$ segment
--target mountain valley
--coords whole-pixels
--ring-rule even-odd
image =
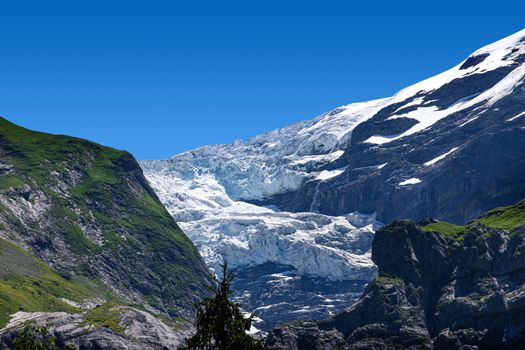
[[[354,349],[514,349],[525,346],[525,29],[476,51],[450,70],[408,87],[390,97],[342,106],[319,116],[242,141],[201,147],[163,160],[136,160],[131,154],[82,139],[31,131],[0,117],[0,348],[10,348],[28,321],[47,326],[61,348],[70,345],[80,350],[176,349],[195,332],[196,303],[209,296],[222,263],[227,259],[235,274],[233,299],[241,305],[244,313],[254,313],[254,323],[241,330],[257,336],[271,348],[305,350]]]

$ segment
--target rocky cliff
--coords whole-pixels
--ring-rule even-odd
[[[344,168],[343,173],[321,182],[316,179],[306,181],[296,190],[280,193],[261,201],[289,211],[316,211],[328,215],[343,215],[350,212],[375,213],[378,220],[387,224],[398,218],[422,219],[432,217],[462,225],[491,208],[516,202],[525,196],[525,69],[525,30],[475,52],[464,61],[450,70],[400,91],[386,103],[380,104],[374,113],[355,127],[341,157],[323,168],[327,171]]]
[[[188,322],[194,318],[192,303],[205,295],[210,282],[207,268],[190,240],[186,237],[160,202],[146,181],[138,164],[130,154],[71,137],[50,135],[27,130],[0,118],[0,272],[0,328],[10,324],[0,332],[1,339],[8,339],[20,318],[35,318],[42,321],[60,319],[71,327],[78,322],[76,336],[85,335],[89,329],[109,329],[125,339],[126,331],[140,338],[141,330],[128,331],[133,319],[148,319],[145,325],[164,321],[178,329],[188,328]],[[57,318],[49,313],[63,312]],[[104,344],[104,337],[94,337]],[[75,322],[63,321],[75,317]]]
[[[342,313],[320,322],[308,321],[283,326],[274,330],[268,338],[268,344],[283,349],[510,349],[525,348],[525,200],[516,205],[493,210],[463,227],[434,220],[427,220],[417,223],[406,220],[397,221],[377,231],[373,243],[372,258],[379,268],[379,276],[370,283],[357,303]]]

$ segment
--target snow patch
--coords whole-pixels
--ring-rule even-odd
[[[525,76],[525,64],[512,71],[503,79],[490,89],[472,99],[459,101],[446,109],[442,110],[435,106],[427,107],[421,107],[408,113],[392,116],[386,119],[408,118],[417,120],[419,122],[399,135],[391,136],[372,136],[363,142],[375,144],[382,144],[396,140],[416,133],[426,129],[433,125],[440,120],[450,115],[471,107],[479,103],[483,103],[487,108],[494,104],[502,98],[510,94],[518,84]]]
[[[424,97],[420,97],[413,100],[413,101],[406,104],[398,108],[393,114],[395,114],[399,111],[408,107],[412,106],[419,105],[424,101]]]
[[[525,115],[525,112],[523,112],[513,117],[506,120],[508,122],[510,122],[516,119]]]
[[[313,155],[305,156],[295,159],[293,159],[291,163],[296,164],[305,164],[309,162],[314,162],[318,163],[323,162],[332,162],[336,160],[341,157],[344,153],[344,151],[342,150],[338,150],[336,151],[331,153],[318,155]]]
[[[474,121],[479,118],[479,115],[476,116],[472,118],[471,118],[465,122],[458,126],[460,127],[460,128]]]
[[[422,182],[420,179],[416,178],[411,178],[409,179],[399,183],[399,186],[404,186],[418,184]]]
[[[449,151],[431,160],[424,163],[424,166],[430,166],[436,163],[445,158],[452,153],[458,149],[458,147],[454,147]]]
[[[342,174],[348,167],[346,166],[344,167],[329,171],[328,170],[324,170],[314,179],[324,181],[338,176]]]
[[[466,69],[460,69],[465,60],[455,67],[443,73],[413,85],[399,92],[388,100],[389,104],[398,103],[410,98],[418,93],[434,91],[452,80],[489,71],[514,64],[514,59],[525,53],[525,44],[521,41],[525,36],[525,29],[515,34],[483,48],[472,54],[469,58],[488,53],[488,57],[478,64]],[[525,64],[521,65],[513,70],[503,79],[491,88],[475,97],[471,96],[458,101],[447,109],[441,110],[437,106],[420,107],[413,111],[406,113],[389,117],[388,119],[405,118],[414,119],[419,122],[404,132],[397,135],[383,136],[373,135],[363,142],[380,145],[417,133],[430,127],[440,120],[460,111],[481,103],[486,107],[490,107],[502,98],[510,94],[513,90],[525,76]],[[474,118],[459,126],[461,127],[474,120]],[[413,101],[413,105],[417,105],[417,101]]]

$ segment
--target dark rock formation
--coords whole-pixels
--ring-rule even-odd
[[[517,205],[492,211],[485,216],[463,227],[428,220],[418,224],[408,220],[396,221],[377,232],[373,245],[373,259],[379,269],[379,276],[369,284],[360,300],[346,311],[326,320],[318,322],[306,322],[283,326],[273,331],[268,338],[268,344],[283,349],[431,349],[517,349],[525,347],[525,201]]]
[[[469,100],[492,87],[512,71],[517,66],[514,64],[481,74],[474,74],[452,81],[433,91],[418,94],[400,103],[389,105],[378,112],[371,118],[361,123],[353,130],[351,142],[345,150],[344,156],[328,166],[326,170],[348,167],[343,174],[323,182],[313,180],[307,181],[298,190],[277,195],[256,203],[276,206],[283,210],[296,212],[313,210],[326,215],[343,215],[350,212],[376,213],[379,221],[387,223],[399,218],[418,220],[431,217],[456,223],[463,224],[492,208],[516,202],[525,196],[525,117],[513,118],[525,112],[525,86],[522,79],[510,93],[488,108],[476,104],[446,117],[425,130],[402,138],[378,145],[365,142],[371,136],[396,136],[418,123],[413,119],[403,117],[388,119],[393,116],[409,112],[416,109],[409,104],[417,98],[424,99],[418,108],[429,107],[443,110],[456,103]],[[425,166],[427,162],[453,149],[457,150],[433,166]],[[421,179],[419,184],[411,186],[399,186],[402,182],[410,178]],[[520,57],[517,61],[522,62],[525,57]],[[400,110],[400,106],[410,105]]]
[[[257,317],[261,320],[255,324],[256,328],[267,331],[279,324],[292,321],[298,318],[313,318],[320,319],[326,317],[326,309],[335,312],[350,307],[361,294],[368,281],[350,280],[337,281],[319,277],[299,275],[291,266],[268,263],[247,269],[240,269],[235,272],[236,279],[233,284],[234,291],[244,291],[234,295],[236,302],[240,303],[246,310],[256,310]]]
[[[389,222],[397,218],[412,218],[417,220],[429,217],[435,217],[460,224],[467,222],[490,208],[514,202],[525,196],[525,119],[507,122],[508,118],[525,110],[525,88],[521,94],[507,101],[504,107],[486,112],[482,119],[477,119],[458,130],[449,130],[451,126],[476,116],[459,113],[455,122],[450,121],[444,122],[427,131],[378,147],[371,147],[363,143],[352,146],[346,152],[345,162],[354,166],[331,181],[306,183],[299,191],[278,195],[263,203],[277,205],[284,210],[299,211],[309,210],[313,200],[315,210],[328,215],[338,215],[354,211],[369,213],[377,212],[378,221]],[[424,163],[455,147],[462,146],[438,166],[423,166]],[[422,180],[417,186],[398,186],[403,181],[412,177]],[[369,168],[386,163],[382,170]]]

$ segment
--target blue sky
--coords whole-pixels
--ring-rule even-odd
[[[139,159],[163,158],[206,144],[227,142],[248,137],[312,117],[343,104],[388,96],[399,89],[451,67],[477,48],[524,28],[524,1],[319,1],[254,0],[248,1],[106,0],[48,1],[5,0],[0,2],[0,115],[31,129],[77,136],[132,152]]]

